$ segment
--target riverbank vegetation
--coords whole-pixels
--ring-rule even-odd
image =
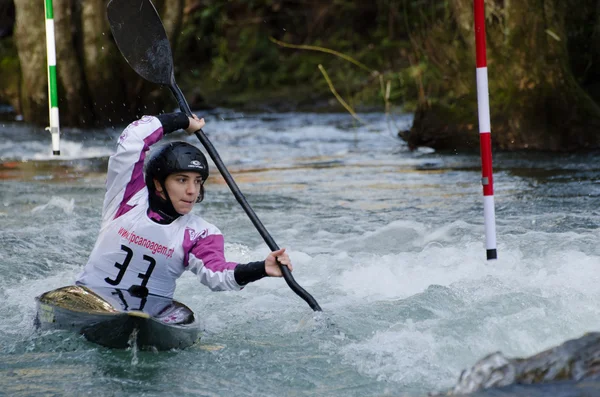
[[[238,1],[216,0],[155,1],[173,47],[177,81],[194,108],[221,106],[258,110],[346,110],[333,88],[351,109],[383,110],[394,105],[415,114],[413,129],[400,133],[411,147],[428,146],[439,149],[478,148],[473,19],[473,0],[375,0],[368,2],[348,0],[260,0]],[[493,144],[503,149],[575,150],[600,148],[600,3],[596,0],[537,0],[529,2],[485,0]],[[85,1],[54,0],[61,121],[69,125],[106,125],[148,113],[172,110],[175,106],[168,91],[140,79],[122,59],[112,40],[105,14],[106,0]],[[10,103],[28,122],[47,123],[44,15],[37,2],[26,0],[0,0],[0,7],[15,7],[14,28],[0,40],[0,102]],[[332,54],[332,50],[351,58],[354,62]]]

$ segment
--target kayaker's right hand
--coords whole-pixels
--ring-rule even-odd
[[[203,118],[199,119],[196,115],[193,115],[193,117],[189,117],[189,126],[184,130],[190,135],[203,128],[206,124]]]

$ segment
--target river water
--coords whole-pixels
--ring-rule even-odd
[[[124,123],[104,131],[63,130],[61,158],[52,157],[49,134],[40,128],[18,123],[0,122],[0,366],[0,395],[182,396],[421,396],[453,387],[461,372],[486,354],[500,350],[508,357],[527,356],[599,328],[600,300],[600,154],[578,154],[494,153],[494,170],[499,260],[485,261],[480,161],[478,152],[437,153],[425,149],[411,152],[394,133],[411,125],[411,115],[361,114],[364,124],[355,123],[348,114],[246,114],[218,110],[207,116],[206,132],[260,219],[280,246],[287,247],[295,266],[294,277],[320,304],[324,312],[316,314],[279,279],[263,279],[238,292],[211,292],[188,273],[179,280],[176,298],[191,306],[202,319],[204,331],[200,342],[184,351],[164,352],[109,350],[64,331],[38,333],[34,328],[35,295],[73,282],[94,244],[99,225],[107,158]],[[193,210],[221,228],[226,238],[227,259],[243,262],[263,259],[269,251],[213,166],[205,200]],[[176,139],[196,140],[182,134]]]

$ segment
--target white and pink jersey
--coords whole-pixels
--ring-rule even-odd
[[[185,270],[190,270],[199,276],[201,282],[213,290],[238,290],[242,288],[234,279],[234,269],[238,263],[226,262],[224,255],[224,240],[220,230],[196,215],[186,214],[169,224],[159,224],[148,218],[148,192],[144,179],[144,161],[149,148],[163,137],[163,127],[157,117],[145,116],[129,125],[120,136],[116,153],[108,160],[107,189],[104,201],[101,229],[97,241],[83,270],[78,276],[76,283],[91,287],[107,287],[127,289],[133,285],[141,285],[148,288],[149,293],[172,298],[175,290],[176,281]]]

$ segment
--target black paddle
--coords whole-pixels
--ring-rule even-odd
[[[192,116],[190,108],[183,94],[175,81],[171,48],[161,20],[155,8],[150,0],[112,0],[108,3],[107,10],[108,20],[116,43],[123,56],[133,69],[143,78],[154,83],[168,86],[175,97],[182,112]],[[271,250],[276,252],[279,248],[248,203],[222,161],[215,148],[205,135],[201,129],[194,133],[205,148],[237,200],[240,204]],[[288,268],[279,264],[285,280],[290,288],[298,295],[307,302],[314,311],[322,311],[315,299],[296,282]]]

